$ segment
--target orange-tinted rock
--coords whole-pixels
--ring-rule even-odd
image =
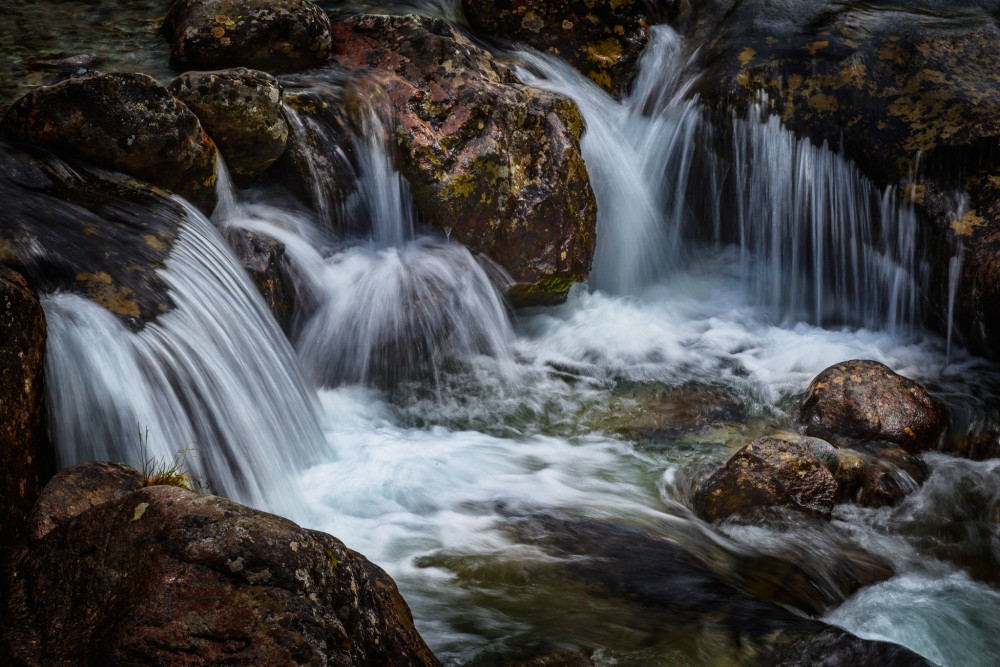
[[[695,511],[707,521],[719,521],[730,516],[751,517],[768,508],[788,508],[824,518],[830,517],[838,492],[837,482],[816,454],[807,447],[793,440],[771,436],[754,441],[737,452],[718,470],[698,486],[694,499]]]
[[[595,241],[596,204],[578,142],[585,127],[576,105],[562,96],[520,84],[511,71],[443,21],[422,17],[360,15],[333,24],[335,61],[355,74],[370,73],[368,92],[392,117],[400,171],[407,177],[416,206],[426,220],[475,252],[486,254],[509,273],[516,283],[507,294],[517,306],[562,301],[573,283],[588,278]]]
[[[928,394],[920,384],[897,374],[879,361],[851,360],[827,368],[812,381],[800,406],[800,421],[805,427],[806,433],[838,444],[871,441],[879,441],[893,443],[911,452],[919,452],[936,446],[946,426],[946,414],[942,405]]]

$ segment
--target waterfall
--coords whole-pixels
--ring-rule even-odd
[[[296,496],[293,481],[298,471],[316,462],[325,450],[313,394],[300,375],[293,352],[255,290],[206,218],[185,204],[186,216],[180,223],[180,234],[161,273],[176,307],[136,333],[125,328],[111,313],[78,295],[57,292],[43,299],[49,330],[46,370],[51,429],[61,467],[89,460],[121,460],[140,467],[146,458],[171,461],[180,450],[192,450],[185,458],[187,467],[217,492],[258,507],[288,508]]]
[[[620,103],[567,64],[553,56],[524,51],[518,54],[524,65],[517,73],[524,82],[571,97],[580,109],[587,126],[581,147],[598,204],[597,243],[590,280],[591,287],[614,294],[635,294],[677,269],[682,259],[682,236],[689,221],[688,187],[696,145],[703,141],[704,128],[696,99],[685,99],[686,90],[678,85],[683,43],[677,33],[665,25],[652,28],[650,43],[642,58],[641,73],[631,95]]]

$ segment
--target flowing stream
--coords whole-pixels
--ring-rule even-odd
[[[220,205],[210,221],[186,207],[169,261],[160,273],[177,307],[137,333],[82,296],[55,292],[44,299],[50,330],[47,381],[60,464],[105,457],[142,463],[139,440],[161,459],[190,446],[189,463],[213,490],[332,533],[391,573],[413,610],[418,629],[445,664],[494,664],[527,646],[583,647],[602,665],[719,665],[727,643],[650,617],[636,601],[607,595],[565,573],[571,558],[550,546],[560,532],[580,525],[581,554],[616,542],[584,537],[602,526],[627,526],[673,542],[727,572],[748,555],[777,554],[819,571],[846,549],[866,550],[891,560],[895,575],[834,605],[822,618],[862,636],[899,642],[942,666],[993,665],[1000,654],[1000,592],[968,562],[1000,564],[992,514],[1000,505],[1000,469],[995,461],[978,463],[942,454],[930,454],[931,479],[896,508],[837,507],[831,524],[749,528],[708,526],[690,512],[693,478],[755,437],[788,426],[798,396],[817,372],[843,359],[872,358],[922,382],[949,403],[956,430],[986,431],[995,424],[1000,377],[990,365],[920,327],[927,274],[914,214],[890,188],[882,192],[839,155],[794,137],[758,106],[745,116],[714,120],[688,91],[687,48],[672,30],[658,26],[631,96],[618,102],[552,56],[512,51],[520,79],[574,98],[588,123],[582,147],[599,206],[598,243],[591,283],[574,287],[566,304],[511,313],[502,299],[496,267],[413,218],[406,181],[393,170],[385,142],[391,130],[375,108],[353,111],[356,186],[351,214],[371,222],[361,234],[333,223],[342,217],[323,182],[306,183],[314,206],[294,206],[268,186],[242,191],[220,178]],[[286,339],[215,229],[247,231],[282,242],[300,304]],[[352,82],[320,70],[288,82],[312,95],[336,94]],[[608,558],[609,568],[630,569],[628,548]],[[453,18],[457,3],[435,2],[423,8]],[[288,109],[295,131],[323,133]],[[321,150],[341,150],[330,137]]]

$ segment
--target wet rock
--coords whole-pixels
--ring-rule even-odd
[[[21,275],[0,264],[0,468],[3,472],[0,488],[0,562],[4,561],[12,546],[24,538],[29,513],[46,481],[53,472],[53,457],[45,430],[44,362],[46,342],[46,322],[40,303]]]
[[[53,86],[36,89],[13,103],[0,123],[4,134],[13,140],[43,146],[59,153],[83,157],[101,166],[115,169],[178,193],[209,211],[215,204],[215,146],[201,126],[196,116],[149,76],[135,73],[112,73],[108,74],[92,74],[67,80]]]
[[[895,504],[903,498],[918,489],[928,478],[928,467],[921,459],[901,448],[881,443],[871,443],[863,446],[862,452],[867,458],[864,477],[857,500],[862,506],[879,507]]]
[[[865,477],[866,471],[866,463],[864,458],[861,454],[854,450],[835,447],[828,442],[819,438],[804,436],[789,432],[782,432],[777,435],[783,440],[802,445],[814,453],[833,476],[838,485],[838,497],[842,499],[849,498],[859,489]]]
[[[157,188],[120,173],[98,170],[81,161],[60,159],[26,147],[21,151],[0,140],[0,195],[7,203],[3,211],[0,260],[22,273],[37,293],[60,291],[79,294],[106,308],[134,331],[175,307],[161,273],[183,225],[192,213],[181,203]]]
[[[262,173],[284,153],[288,136],[288,128],[281,105],[282,88],[276,78],[264,72],[242,68],[210,72],[185,72],[168,86],[169,91],[195,113],[205,130],[217,145],[231,172],[238,181],[250,179]]]
[[[372,105],[391,110],[399,167],[410,183],[413,198],[424,219],[477,253],[483,253],[505,269],[516,282],[507,295],[516,306],[563,301],[572,284],[587,278],[592,260],[596,206],[578,143],[584,127],[577,107],[564,97],[519,84],[510,71],[443,21],[421,17],[354,16],[333,25],[336,62],[354,73],[368,72]]]
[[[768,508],[786,508],[829,519],[838,493],[837,482],[816,454],[803,444],[778,436],[767,436],[754,441],[737,452],[718,470],[698,486],[694,498],[694,506],[697,513],[707,521],[718,521],[734,515],[748,519]]]
[[[192,69],[219,69],[242,66],[272,72],[293,72],[316,66],[328,58],[332,46],[328,18],[321,8],[305,0],[173,0],[161,27],[171,46],[170,64],[177,72]]]
[[[936,447],[946,425],[946,414],[942,405],[930,396],[920,384],[897,374],[879,361],[851,360],[827,368],[812,381],[801,403],[799,419],[807,434],[841,444],[876,440],[894,443],[912,453]]]
[[[144,487],[143,476],[136,470],[123,464],[106,462],[95,462],[66,468],[58,472],[46,485],[32,511],[30,518],[31,540],[38,541],[55,528],[68,522],[73,518],[96,506],[115,501]]]
[[[293,282],[287,274],[284,266],[285,248],[280,242],[259,235],[251,231],[236,228],[224,229],[224,236],[238,259],[245,269],[277,321],[287,334],[290,330],[296,302],[296,292]]]
[[[5,603],[12,622],[5,633],[15,660],[24,665],[89,664],[95,655],[111,664],[275,665],[279,664],[403,666],[438,664],[412,625],[410,613],[391,579],[381,570],[331,536],[301,528],[287,520],[211,496],[198,495],[169,485],[143,489],[91,508],[50,531],[24,551],[10,572],[11,594]]]
[[[595,667],[596,663],[586,654],[578,650],[572,649],[556,649],[552,650],[542,650],[527,652],[527,655],[510,656],[497,663],[498,667],[501,663],[505,667]]]
[[[528,0],[491,2],[484,0],[462,0],[463,11],[471,26],[479,31],[508,40],[525,43],[540,50],[548,51],[563,58],[608,92],[619,95],[625,93],[635,74],[636,63],[648,40],[648,30],[655,3],[641,0],[556,0]]]

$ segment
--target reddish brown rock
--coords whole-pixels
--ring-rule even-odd
[[[516,283],[508,294],[518,306],[562,301],[572,284],[586,279],[590,269],[595,239],[596,205],[578,143],[584,127],[577,107],[565,97],[519,84],[512,72],[443,21],[422,17],[359,16],[352,17],[333,25],[335,61],[355,74],[370,73],[367,90],[375,105],[389,110],[393,121],[399,167],[409,181],[414,201],[426,220],[477,253],[486,254],[506,270]]]
[[[44,361],[46,341],[46,323],[41,305],[20,274],[0,265],[0,468],[3,472],[0,488],[0,562],[4,559],[12,546],[24,537],[29,514],[44,484],[52,473],[52,457],[45,431],[44,386]]]
[[[480,31],[548,51],[563,58],[607,91],[616,94],[625,93],[635,74],[636,63],[647,42],[651,11],[654,3],[641,0],[462,0],[463,10],[471,26]]]
[[[897,374],[883,364],[874,361],[852,360],[828,367],[812,381],[801,404],[799,418],[807,434],[839,444],[870,441],[880,441],[894,443],[911,452],[919,452],[936,446],[946,426],[946,414],[942,405],[930,396],[920,384]]]
[[[101,166],[112,168],[182,195],[209,211],[215,203],[215,145],[202,128],[197,117],[150,76],[132,73],[90,74],[67,80],[55,85],[36,89],[13,103],[2,120],[3,133],[14,140],[43,146],[60,153],[83,157]]]
[[[718,470],[698,486],[694,499],[695,511],[707,521],[717,521],[733,515],[748,517],[770,508],[788,508],[829,519],[838,493],[838,483],[816,454],[807,447],[793,440],[769,435],[754,441],[737,452]]]
[[[318,6],[305,0],[173,0],[161,29],[171,43],[170,65],[176,70],[203,69],[208,70],[242,66],[272,72],[300,71],[322,63],[329,56],[331,45],[328,17]]]
[[[45,534],[19,557],[10,572],[11,592],[5,604],[11,621],[5,634],[15,661],[25,665],[92,664],[96,656],[107,665],[301,665],[406,667],[438,664],[412,625],[410,612],[391,579],[383,571],[329,535],[301,528],[287,520],[211,496],[198,495],[170,485],[146,488],[87,510]]]

